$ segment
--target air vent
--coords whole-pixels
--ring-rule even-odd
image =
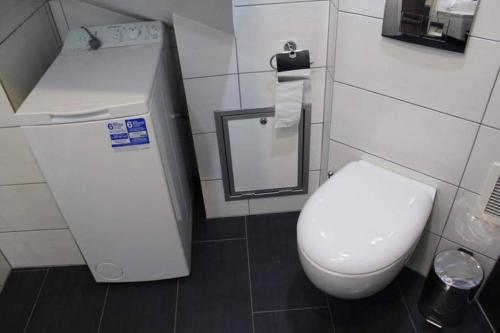
[[[489,222],[500,225],[500,163],[495,163],[492,167],[489,174],[482,193],[481,198],[481,207],[483,214],[483,218]]]

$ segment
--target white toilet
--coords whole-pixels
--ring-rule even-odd
[[[297,228],[298,250],[301,263],[307,276],[319,289],[333,296],[349,299],[369,296],[379,291],[388,285],[400,271],[415,248],[432,210],[436,190],[432,187],[376,166],[365,161],[358,161],[347,164],[314,192],[305,205],[300,215]]]

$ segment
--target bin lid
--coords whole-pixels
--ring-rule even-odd
[[[483,270],[481,266],[471,255],[459,250],[447,250],[437,254],[434,261],[434,269],[439,278],[447,285],[461,289],[471,289],[479,285],[483,278]]]

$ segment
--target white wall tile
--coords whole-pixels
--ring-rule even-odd
[[[447,224],[443,236],[448,239],[489,257],[495,260],[500,254],[500,228],[483,220],[479,204],[479,195],[473,193],[460,188],[455,201]]]
[[[177,44],[179,53],[183,78],[187,78],[230,74],[237,73],[236,46],[234,35],[226,33],[183,17],[174,14],[173,19]]]
[[[442,234],[457,191],[457,187],[402,166],[361,151],[333,141],[330,142],[330,159],[328,169],[333,171],[337,171],[351,161],[364,160],[379,166],[429,185],[435,187],[437,190],[434,206],[430,219],[426,226],[426,230],[430,231],[438,235]]]
[[[30,184],[22,185],[0,186],[0,232],[30,230],[51,229],[68,228],[46,183],[41,184]]]
[[[422,275],[427,276],[433,262],[435,252],[438,246],[439,241],[440,237],[429,232],[424,231],[414,252],[412,256],[408,262],[407,262],[406,266]]]
[[[12,266],[14,268],[48,266],[73,265],[81,265],[85,264],[80,252],[69,230],[59,230],[29,231],[20,232],[0,233],[0,248]]]
[[[469,190],[480,194],[483,186],[492,165],[496,162],[500,163],[500,130],[490,128],[485,126],[481,126],[468,164],[462,182],[461,186]]]
[[[204,201],[206,217],[209,218],[214,218],[234,216],[244,216],[249,214],[248,200],[229,201],[225,201],[223,185],[222,180],[214,180],[212,181],[201,181],[201,183]]]
[[[490,99],[483,121],[484,124],[495,127],[500,129],[500,76],[498,77]]]
[[[33,15],[8,38],[0,46],[0,75],[4,88],[7,93],[14,108],[17,109],[50,65],[57,55],[60,48],[59,41],[51,21],[44,6],[43,6]]]
[[[31,183],[43,182],[44,179],[32,154],[25,136],[23,130],[18,127],[0,129],[0,185],[10,184]]]
[[[1,2],[2,8],[0,12],[0,41],[4,40],[10,34],[25,20],[39,7],[43,4],[44,0],[32,0],[26,1],[12,0],[8,1],[4,0]]]
[[[54,17],[62,38],[64,38],[67,31],[73,29],[83,26],[92,26],[107,25],[134,22],[138,19],[125,15],[81,1],[73,0],[60,0],[60,5],[61,3],[63,13],[57,10],[58,0],[54,1],[50,1],[51,8],[56,8]],[[65,29],[61,30],[65,26],[57,23],[60,19],[59,14],[64,14],[63,20],[67,23]]]
[[[260,72],[256,73],[240,74],[241,95],[242,103],[242,108],[256,108],[273,107],[275,103],[275,86],[276,78],[274,72]],[[323,121],[324,96],[325,86],[325,68],[315,68],[311,70],[311,79],[307,80],[304,89],[304,103],[308,103],[312,105],[311,114],[311,123],[319,123]]]
[[[331,135],[333,139],[438,178],[458,185],[467,161],[477,130],[477,124],[397,100],[335,82],[334,89],[334,105]]]
[[[385,4],[385,0],[340,0],[339,9],[342,11],[376,17],[383,18],[384,14]]]
[[[218,76],[203,78],[188,79],[184,81],[184,86],[189,112],[191,126],[193,134],[200,133],[215,132],[214,111],[233,110],[240,108],[240,103],[238,81],[238,75],[226,75],[224,76]]]
[[[320,170],[321,160],[322,136],[323,124],[319,123],[319,124],[311,124],[310,147],[310,155],[309,170]]]
[[[303,2],[304,0],[233,0],[233,5],[235,6],[256,5],[265,4],[286,3],[299,2]],[[319,0],[305,0],[307,1],[321,1]]]
[[[459,244],[451,241],[444,238],[441,238],[436,254],[442,251],[449,250],[456,250],[460,248],[464,248],[474,253],[474,258],[477,260],[482,267],[485,274],[484,281],[488,277],[495,264],[495,260],[485,256],[478,253],[475,254],[473,250]]]
[[[3,127],[9,127],[18,125],[16,117],[13,109],[1,84],[0,82],[0,128]]]
[[[221,179],[222,177],[217,137],[216,133],[208,133],[206,134],[199,134],[193,135],[194,144],[195,148],[196,156],[200,178],[202,180],[208,180]]]
[[[332,1],[330,4],[329,25],[328,38],[327,61],[327,67],[331,74],[335,73],[334,72],[335,61],[336,47],[337,31],[338,15],[338,11],[335,7],[334,3]]]
[[[11,268],[9,264],[6,260],[2,253],[0,251],[0,288],[1,290],[1,286],[5,285],[5,283],[11,270]]]
[[[474,38],[469,39],[467,50],[464,55],[402,42],[381,37],[382,20],[339,12],[335,80],[408,101],[420,105],[476,121],[481,120],[500,62],[500,43]]]
[[[498,15],[500,12],[500,2],[497,0],[481,0],[478,6],[478,10],[474,21],[472,30],[471,34],[474,36],[500,41],[500,20],[498,19]]]
[[[309,173],[308,194],[300,195],[295,195],[276,197],[272,197],[257,199],[250,199],[249,202],[250,214],[261,214],[294,211],[300,211],[311,194],[318,188],[319,182],[319,171],[311,171]]]
[[[309,49],[313,67],[324,67],[326,63],[326,52],[327,44],[329,3],[325,1],[305,2],[258,6],[238,7],[234,8],[234,17],[235,31],[238,47],[239,72],[266,71],[270,69],[269,60],[272,55],[283,51],[283,45],[289,40],[295,41],[300,49]]]

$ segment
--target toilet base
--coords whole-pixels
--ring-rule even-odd
[[[307,276],[316,287],[326,293],[332,296],[345,299],[356,299],[371,296],[389,285],[402,269],[411,251],[400,259],[389,266],[377,271],[365,274],[358,274],[354,275],[338,273],[329,271],[319,266],[307,257],[299,245],[298,249],[300,261]]]

